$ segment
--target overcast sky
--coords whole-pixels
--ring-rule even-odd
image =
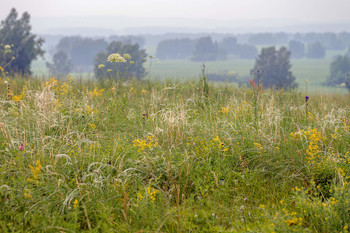
[[[222,27],[227,27],[224,22],[234,21],[239,22],[252,22],[256,21],[258,26],[259,20],[269,20],[268,23],[276,19],[276,23],[289,22],[287,23],[295,22],[296,24],[305,23],[321,23],[350,22],[350,0],[122,0],[29,0],[1,0],[0,13],[0,18],[3,19],[7,16],[11,8],[15,7],[19,12],[28,11],[34,20],[44,17],[63,18],[67,19],[73,16],[87,17],[106,16],[124,16],[134,18],[146,18],[159,19],[159,25],[165,25],[168,17],[173,19],[168,24],[174,23],[174,18],[199,19],[213,20],[215,26]],[[135,23],[141,27],[144,25],[142,20]],[[86,22],[82,19],[81,26],[88,26]],[[115,24],[124,24],[130,26],[125,22],[113,22]],[[112,22],[104,22],[110,27]],[[98,26],[99,22],[91,26]],[[39,26],[40,22],[35,21]]]

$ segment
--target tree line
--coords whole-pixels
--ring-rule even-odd
[[[306,55],[311,58],[317,58],[324,55],[323,45],[318,41],[314,42],[310,37],[307,50],[301,41],[290,41],[288,48],[283,46],[277,49],[273,46],[262,49],[258,56],[257,48],[252,45],[239,43],[235,37],[224,38],[219,42],[214,41],[207,35],[196,40],[188,39],[178,39],[162,41],[158,46],[157,54],[160,58],[167,59],[174,52],[177,59],[189,58],[194,61],[210,61],[226,59],[228,55],[243,58],[256,58],[255,65],[250,74],[265,87],[292,89],[297,87],[294,76],[291,71],[290,57],[300,58]],[[109,72],[118,66],[118,75],[121,70],[124,78],[136,77],[141,78],[145,76],[144,63],[147,57],[146,51],[139,46],[145,41],[137,36],[110,37],[109,41],[99,38],[98,39],[78,37],[62,37],[56,47],[52,63],[46,63],[53,75],[66,74],[75,69],[82,73],[92,63],[96,78],[112,78],[121,77]],[[30,74],[30,63],[45,52],[42,48],[44,40],[31,32],[30,15],[26,12],[20,17],[15,9],[12,9],[7,18],[0,23],[0,75],[18,73],[22,75]],[[346,54],[335,58],[330,67],[330,76],[325,83],[329,85],[341,85],[350,88],[350,51]],[[346,32],[335,38],[346,38]],[[328,40],[333,37],[327,34]],[[281,35],[281,39],[285,38]]]

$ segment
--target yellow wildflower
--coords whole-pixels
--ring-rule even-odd
[[[29,166],[31,170],[34,180],[38,179],[38,178],[41,173],[41,169],[42,167],[39,160],[37,160],[35,164],[35,167],[34,167],[30,165]]]
[[[72,204],[73,204],[73,207],[76,208],[78,207],[78,201],[79,200],[75,199]]]
[[[31,191],[32,190],[27,189],[24,189],[24,195],[25,199],[31,199],[32,197],[31,193],[30,195]]]
[[[221,110],[219,112],[221,113],[228,114],[229,110],[229,108],[225,107],[221,107]]]
[[[22,95],[17,95],[19,96],[15,95],[14,94],[13,99],[15,102],[18,102],[22,100]]]

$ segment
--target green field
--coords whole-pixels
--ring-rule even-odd
[[[63,80],[30,78],[1,78],[0,87],[0,232],[325,232],[348,232],[350,225],[350,111],[349,94],[310,94],[307,104],[303,93],[266,90],[262,92],[252,88],[237,88],[232,85],[210,84],[207,90],[205,79],[182,82],[166,80],[149,83],[137,80],[122,82],[67,78]]]
[[[327,51],[326,59],[301,59],[291,60],[292,67],[292,71],[300,88],[304,90],[305,88],[305,80],[309,80],[308,91],[323,93],[345,93],[348,91],[344,88],[326,87],[323,84],[329,75],[329,68],[333,57],[343,53],[338,51]],[[150,60],[145,64],[145,68],[154,80],[175,79],[179,79],[183,80],[190,79],[198,79],[199,75],[201,72],[201,62],[195,62],[188,60],[165,60],[159,61],[155,59],[152,59],[152,64],[150,69]],[[241,77],[241,80],[247,81],[248,78],[251,78],[250,71],[254,65],[255,60],[251,60],[233,59],[235,60],[230,60],[210,62],[205,62],[207,73],[211,73],[226,74],[227,72],[234,71]],[[44,60],[37,60],[32,65],[32,69],[35,75],[48,75]],[[88,75],[93,78],[93,73]],[[75,74],[75,76],[79,76],[79,74]],[[84,74],[82,75],[85,76],[89,74]]]

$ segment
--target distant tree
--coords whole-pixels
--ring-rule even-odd
[[[274,44],[273,34],[271,33],[256,33],[258,34],[254,34],[250,37],[249,42],[250,44],[259,45],[270,45]]]
[[[326,83],[330,85],[338,85],[346,82],[349,77],[350,73],[350,57],[344,56],[339,56],[331,63],[330,68],[330,75],[328,78]]]
[[[71,72],[71,71],[73,67],[72,63],[65,51],[60,51],[53,55],[53,63],[51,63],[47,62],[46,65],[47,67],[50,71],[50,73],[56,76],[64,76]]]
[[[324,43],[326,48],[332,50],[344,50],[346,47],[346,43],[340,39],[336,33],[332,33],[328,32],[329,33],[323,33],[322,38],[323,43]]]
[[[197,41],[193,54],[192,60],[195,61],[214,61],[218,59],[218,45],[212,41],[211,37],[202,37]]]
[[[265,87],[274,87],[279,88],[292,89],[297,87],[295,80],[295,78],[290,70],[291,69],[290,58],[290,52],[284,47],[282,47],[278,50],[275,49],[275,47],[269,47],[267,48],[263,48],[261,52],[256,60],[254,68],[251,70],[251,74],[259,78],[260,82]]]
[[[255,59],[257,57],[258,53],[258,52],[257,48],[253,45],[245,44],[241,44],[243,45],[238,45],[238,56],[242,59]]]
[[[223,50],[227,51],[228,54],[237,54],[239,45],[238,46],[237,39],[238,38],[232,37],[226,37],[228,38],[224,38],[219,44],[219,48],[223,49]]]
[[[172,39],[168,40],[164,40],[159,43],[157,47],[156,53],[156,57],[160,59],[182,59],[189,58],[193,53],[195,46],[196,41],[195,40],[187,39]]]
[[[105,50],[108,44],[104,39],[99,39],[85,38],[78,36],[71,37],[65,37],[61,38],[56,48],[56,52],[61,51],[65,52],[71,60],[71,61],[74,66],[74,71],[79,72],[88,72],[93,69],[94,61],[96,54]]]
[[[0,28],[0,44],[7,45],[11,45],[11,54],[14,56],[0,57],[0,64],[8,64],[5,70],[11,73],[30,74],[30,68],[31,62],[39,56],[43,56],[44,52],[41,48],[44,41],[41,38],[37,39],[35,34],[31,33],[30,16],[27,12],[22,13],[22,18],[18,19],[18,14],[15,8],[12,8],[9,14],[5,20],[1,21]],[[0,46],[0,54],[3,54],[5,49],[4,46]]]
[[[108,42],[114,42],[112,41],[119,42],[120,42],[124,44],[138,44],[140,48],[143,48],[145,43],[145,39],[143,37],[139,36],[128,35],[124,36],[123,36],[112,35],[108,37]]]
[[[291,57],[294,58],[299,59],[304,57],[305,55],[305,47],[303,43],[298,41],[293,40],[289,42],[288,48],[291,53]]]
[[[137,78],[141,78],[145,76],[145,69],[143,65],[146,60],[147,55],[145,51],[140,49],[138,44],[124,44],[120,42],[111,42],[107,47],[107,51],[98,53],[95,58],[94,67],[95,76],[98,78],[118,78],[113,76],[113,72],[109,72],[108,70],[112,69],[112,70],[116,68],[125,73],[125,78],[135,77]],[[125,54],[129,54],[132,60],[126,59],[126,62],[121,62],[116,66],[112,63],[107,61],[108,56],[115,53],[119,53],[122,57]]]
[[[307,49],[307,58],[312,59],[323,59],[325,56],[325,49],[320,42],[318,42],[314,43],[308,44]]]

